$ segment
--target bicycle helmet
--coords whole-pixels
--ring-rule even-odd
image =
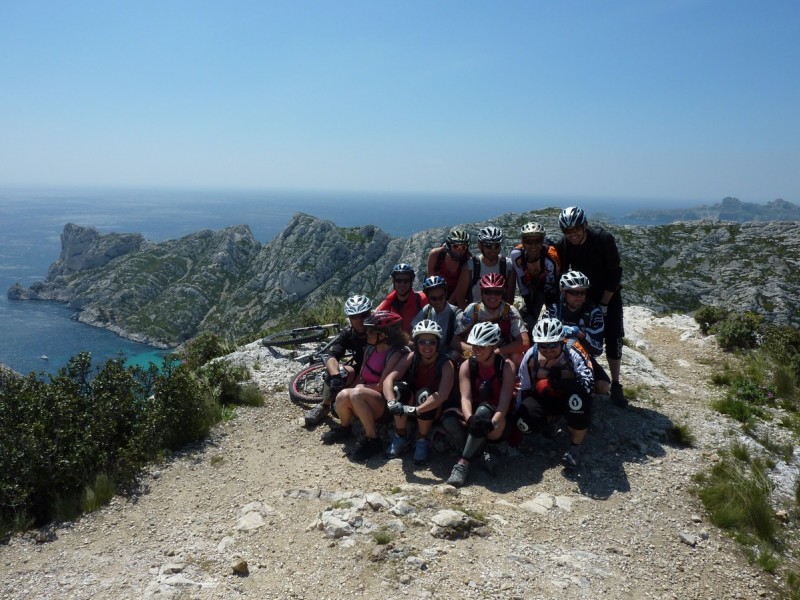
[[[480,278],[479,285],[481,289],[496,289],[494,288],[504,289],[506,285],[506,280],[504,276],[498,273],[488,273]]]
[[[564,337],[563,332],[563,325],[558,319],[552,318],[543,318],[536,323],[532,331],[534,343],[555,343],[563,341]]]
[[[545,230],[544,226],[537,222],[528,222],[522,226],[521,231],[521,236],[545,236]]]
[[[441,340],[443,333],[443,331],[440,325],[431,319],[424,319],[415,325],[412,331],[412,339],[416,339],[418,335],[427,334],[433,335]]]
[[[346,316],[357,316],[368,312],[372,310],[372,305],[371,301],[367,296],[361,295],[352,295],[344,302],[344,311]]]
[[[387,330],[400,325],[402,318],[400,315],[389,311],[381,310],[375,312],[364,320],[364,326],[369,327],[376,328],[380,330]]]
[[[479,243],[503,243],[503,233],[500,228],[492,226],[488,226],[479,230],[478,239]]]
[[[501,339],[501,331],[498,324],[490,322],[482,322],[476,324],[470,331],[468,338],[467,343],[471,345],[482,346],[488,346],[497,345]]]
[[[587,219],[584,210],[578,207],[569,207],[562,210],[558,219],[560,228],[563,230],[587,224]]]
[[[397,263],[393,268],[390,276],[394,279],[397,275],[402,274],[407,274],[411,276],[412,280],[415,278],[415,272],[412,266],[406,263]]]
[[[445,292],[447,285],[446,280],[442,277],[438,275],[434,275],[425,279],[422,284],[422,288],[425,293],[429,292],[431,290],[439,288],[445,288]]]
[[[470,241],[470,236],[468,232],[463,229],[459,228],[454,228],[450,230],[450,231],[446,239],[446,243],[448,247],[453,244],[465,244],[469,245]]]
[[[560,277],[560,290],[579,290],[588,289],[590,286],[590,281],[581,271],[569,271]]]

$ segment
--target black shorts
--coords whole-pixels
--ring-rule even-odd
[[[620,294],[614,294],[608,307],[607,313],[604,318],[604,331],[605,351],[608,359],[619,360],[622,355],[622,340],[624,336],[623,306]]]

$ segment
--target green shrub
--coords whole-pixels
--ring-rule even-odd
[[[701,331],[704,335],[708,335],[711,327],[720,321],[726,318],[729,313],[728,309],[705,305],[699,308],[695,313],[694,318],[700,327]]]
[[[763,321],[763,316],[750,312],[739,314],[731,314],[726,318],[711,326],[710,331],[716,335],[718,343],[723,350],[730,351],[741,349],[752,349],[757,346],[759,329]]]
[[[218,412],[218,405],[206,382],[202,379],[185,364],[170,365],[156,384],[152,401],[155,405],[161,443],[167,449],[176,450],[189,443],[203,438],[208,434]]]
[[[106,474],[100,473],[95,478],[94,485],[86,485],[84,489],[81,505],[82,512],[89,513],[95,511],[109,502],[116,492],[113,482]]]
[[[204,332],[189,341],[178,355],[192,370],[196,370],[202,367],[212,360],[230,353],[235,350],[235,345],[216,334],[208,332]]]
[[[711,471],[701,479],[698,494],[707,509],[714,524],[741,536],[753,535],[760,540],[770,543],[774,541],[777,525],[769,499],[772,487],[766,473],[764,464],[757,460],[751,461],[749,470],[741,463],[735,463],[726,458],[712,467]]]

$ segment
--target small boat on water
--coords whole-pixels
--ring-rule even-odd
[[[46,354],[42,354],[40,357],[41,359],[46,361],[50,359],[49,358]]]

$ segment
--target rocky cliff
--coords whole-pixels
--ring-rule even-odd
[[[206,329],[235,337],[252,334],[289,316],[289,310],[312,306],[323,298],[361,292],[380,299],[388,290],[391,267],[399,261],[411,263],[423,275],[428,250],[442,242],[447,230],[443,228],[426,230],[407,238],[396,238],[371,225],[346,229],[305,214],[296,214],[277,238],[263,245],[254,239],[248,227],[241,225],[214,232],[209,230],[156,244],[132,234],[100,234],[94,229],[68,223],[63,232],[61,258],[50,267],[46,280],[25,289],[17,285],[8,290],[9,299],[59,300],[78,310],[76,317],[82,322],[110,329],[128,337],[162,346],[174,346]],[[758,311],[776,322],[800,324],[800,245],[800,222],[744,223],[702,221],[656,226],[605,226],[616,236],[623,259],[625,301],[663,312],[692,309],[702,303]],[[492,220],[514,241],[522,223],[538,219],[557,237],[557,207],[519,214],[506,214]],[[464,224],[473,233],[486,223]]]

